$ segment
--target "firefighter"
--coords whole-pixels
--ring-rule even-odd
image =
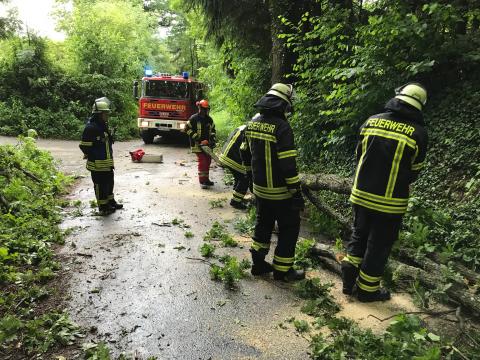
[[[90,118],[84,129],[81,142],[79,146],[87,160],[86,168],[90,171],[94,187],[95,194],[100,214],[104,216],[112,213],[118,209],[122,209],[123,205],[116,202],[113,195],[114,183],[114,164],[112,146],[114,141],[108,126],[108,121],[111,103],[108,98],[104,97],[95,100],[92,109],[92,113]]]
[[[247,176],[251,178],[253,183],[253,192],[256,198],[256,221],[252,244],[250,249],[253,264],[250,272],[254,275],[262,275],[273,271],[274,279],[278,280],[289,281],[299,280],[305,277],[303,270],[297,270],[293,268],[295,249],[300,227],[300,211],[304,209],[305,204],[300,191],[300,183],[296,165],[297,152],[295,148],[293,133],[285,115],[291,112],[293,88],[291,84],[276,83],[270,89],[255,105],[259,112],[247,125],[245,132],[245,139],[241,148],[242,159],[247,171]],[[269,250],[272,231],[276,220],[278,225],[278,243],[275,249],[273,260],[273,265],[264,260]]]
[[[209,115],[209,104],[207,100],[204,99],[197,102],[196,104],[198,108],[198,113],[191,116],[186,125],[185,130],[190,139],[191,147],[191,151],[197,155],[198,165],[198,173],[200,186],[205,189],[215,184],[209,178],[209,169],[211,161],[211,157],[202,151],[201,145],[206,145],[211,148],[215,148],[215,126],[213,120]]]
[[[352,236],[347,245],[347,255],[342,261],[343,293],[349,295],[353,294],[356,283],[357,297],[361,302],[386,301],[391,298],[389,291],[379,286],[393,243],[397,240],[403,216],[406,211],[409,197],[409,185],[415,181],[424,163],[426,154],[427,138],[422,112],[427,100],[427,92],[424,86],[418,83],[409,83],[395,90],[396,96],[387,102],[384,113],[371,116],[360,128],[360,137],[356,151],[357,165],[350,200],[353,204],[354,223]]]
[[[228,137],[227,141],[225,143],[219,158],[221,165],[227,168],[231,171],[234,178],[233,196],[229,204],[234,208],[243,210],[247,208],[246,204],[244,202],[244,198],[250,185],[250,181],[246,174],[246,170],[242,162],[240,151],[241,144],[243,143],[246,125],[242,125],[233,130]]]

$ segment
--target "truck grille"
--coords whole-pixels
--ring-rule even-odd
[[[148,116],[153,117],[159,117],[167,119],[181,119],[183,118],[182,113],[174,111],[175,112],[168,112],[152,111],[148,111]]]

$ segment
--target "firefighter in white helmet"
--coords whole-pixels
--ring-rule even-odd
[[[255,105],[259,112],[247,125],[245,132],[245,140],[241,147],[242,160],[247,172],[247,176],[252,179],[257,211],[255,228],[252,245],[250,250],[253,264],[250,272],[254,275],[262,275],[273,271],[274,279],[288,281],[302,280],[305,276],[304,272],[293,268],[295,251],[300,225],[300,213],[304,208],[304,201],[301,194],[299,178],[296,163],[297,151],[295,147],[293,132],[291,127],[287,120],[287,115],[292,109],[293,86],[289,84],[276,83],[270,89]],[[279,229],[278,241],[273,258],[273,266],[264,259],[269,251],[273,226],[276,221]]]
[[[427,145],[427,135],[422,112],[427,100],[427,92],[424,86],[419,83],[408,83],[396,89],[394,97],[387,102],[384,113],[371,116],[360,128],[360,136],[356,150],[357,165],[350,200],[353,204],[354,224],[351,239],[347,245],[347,254],[342,263],[343,293],[349,295],[353,294],[356,283],[357,298],[363,302],[390,300],[390,293],[379,285],[393,244],[397,240],[403,216],[407,209],[409,194],[409,185],[416,180],[425,160]]]
[[[84,129],[80,145],[79,145],[87,160],[86,167],[91,173],[97,203],[100,215],[109,215],[118,209],[122,209],[123,205],[116,202],[113,195],[114,183],[114,169],[113,150],[112,145],[114,141],[108,126],[108,120],[111,109],[111,103],[108,98],[103,97],[95,100],[92,106],[92,113]]]

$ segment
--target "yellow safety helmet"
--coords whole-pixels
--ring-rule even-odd
[[[396,95],[395,98],[399,99],[411,105],[417,109],[421,111],[425,105],[427,101],[427,92],[424,86],[420,83],[412,82],[413,83],[408,83],[394,90]]]
[[[276,96],[284,100],[290,105],[292,105],[291,100],[294,94],[293,85],[289,84],[277,83],[275,83],[270,89],[267,93],[268,94]]]
[[[94,103],[92,106],[92,113],[111,112],[110,105],[111,105],[111,101],[108,98],[104,97],[100,97],[102,98],[95,99]]]

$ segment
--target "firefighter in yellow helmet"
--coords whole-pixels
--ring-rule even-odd
[[[216,134],[215,127],[213,120],[209,115],[210,106],[208,100],[204,99],[197,102],[198,112],[190,117],[184,130],[190,138],[191,151],[197,155],[198,167],[198,174],[200,186],[204,189],[207,189],[215,184],[209,179],[209,170],[211,161],[211,157],[206,153],[202,151],[201,146],[206,145],[211,148],[215,147]]]
[[[354,224],[352,236],[347,246],[347,254],[342,263],[343,293],[349,295],[353,294],[355,283],[358,299],[363,302],[390,300],[390,292],[379,286],[392,246],[397,239],[402,222],[403,215],[406,211],[409,197],[409,185],[415,181],[424,164],[427,146],[427,135],[422,112],[427,100],[427,92],[424,86],[419,83],[409,83],[396,89],[396,96],[387,102],[384,113],[371,116],[360,128],[360,137],[356,151],[357,165],[350,200],[353,204]]]
[[[287,114],[291,112],[293,89],[291,84],[276,83],[270,89],[255,105],[259,112],[247,125],[245,132],[245,140],[241,147],[242,160],[247,170],[247,175],[252,179],[257,211],[255,228],[252,245],[250,250],[253,264],[250,272],[254,275],[262,275],[273,271],[275,280],[292,281],[305,278],[304,272],[293,268],[295,249],[300,227],[300,211],[304,209],[304,201],[300,191],[300,183],[296,163],[297,152],[295,148],[293,132],[287,120]],[[273,266],[264,259],[269,250],[272,232],[276,220],[278,227],[278,243],[275,249],[273,260]]]
[[[84,129],[81,142],[79,146],[87,160],[86,167],[91,173],[97,203],[100,215],[109,215],[118,209],[122,209],[123,205],[116,202],[113,195],[114,183],[114,169],[113,150],[112,145],[114,141],[108,126],[108,120],[111,109],[110,107],[111,103],[108,98],[103,97],[95,100],[92,106],[92,113],[90,118]]]

